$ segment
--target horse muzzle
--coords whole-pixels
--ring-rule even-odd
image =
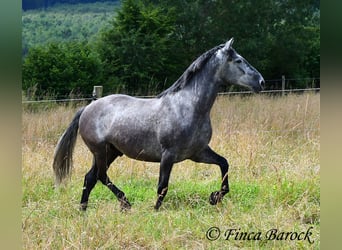
[[[255,85],[252,86],[253,91],[257,93],[263,90],[264,90],[265,86],[265,81],[261,75],[258,81]]]

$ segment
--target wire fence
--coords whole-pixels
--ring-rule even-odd
[[[78,101],[76,102],[85,101],[90,101],[94,99],[93,97],[88,97],[90,98],[75,98],[65,99],[61,99],[39,100],[30,100],[22,101],[22,104],[39,103],[50,103],[67,102],[73,102]]]
[[[268,90],[260,91],[259,93],[263,94],[272,93],[286,93],[311,92],[316,92],[320,91],[320,88],[306,88],[304,89],[294,89],[276,90]],[[251,94],[254,92],[250,91],[234,91],[232,92],[221,92],[217,94],[220,95],[229,95],[246,94]]]
[[[56,99],[36,100],[24,100],[23,99],[22,104],[45,103],[56,103],[75,102],[90,101],[94,100],[94,97],[85,97],[83,98],[74,98]],[[287,89],[281,90],[283,89],[277,90],[265,90],[258,93],[262,94],[271,94],[292,93],[313,92],[320,92],[320,88],[304,88],[302,89]],[[254,92],[250,91],[231,91],[229,92],[219,92],[218,94],[219,96],[232,95],[242,95],[251,94]],[[137,96],[135,97],[144,98],[153,98],[157,96],[153,95],[147,95],[145,96]]]

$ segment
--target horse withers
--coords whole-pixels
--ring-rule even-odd
[[[229,166],[227,160],[213,151],[208,145],[212,135],[210,112],[218,92],[220,85],[229,84],[244,86],[255,92],[262,90],[264,82],[263,76],[232,48],[233,38],[223,44],[219,45],[204,53],[193,62],[173,85],[154,98],[144,99],[118,94],[110,95],[99,99],[80,109],[76,114],[71,123],[59,140],[55,150],[53,165],[57,185],[61,182],[70,174],[72,166],[72,156],[78,129],[82,138],[94,157],[91,169],[85,176],[81,204],[81,209],[86,210],[90,193],[97,182],[99,180],[111,190],[120,202],[123,209],[131,208],[131,205],[125,195],[108,177],[107,171],[111,163],[119,156],[125,155],[136,160],[152,162],[160,162],[160,169],[155,209],[159,209],[168,190],[168,184],[171,171],[174,164],[187,159],[197,162],[217,165],[221,168],[222,181],[220,190],[211,193],[209,200],[212,205],[216,204],[221,201],[225,194],[229,192],[228,173]]]

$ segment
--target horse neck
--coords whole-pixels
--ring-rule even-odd
[[[204,114],[205,115],[209,115],[211,109],[216,98],[218,91],[219,83],[216,74],[217,66],[209,63],[207,65],[193,76],[188,84],[181,90],[176,94],[186,101],[182,104],[192,108],[192,112],[198,113],[200,115]]]

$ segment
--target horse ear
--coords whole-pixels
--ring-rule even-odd
[[[223,49],[223,51],[227,53],[231,47],[234,41],[234,38],[231,38],[231,39],[227,41]]]

